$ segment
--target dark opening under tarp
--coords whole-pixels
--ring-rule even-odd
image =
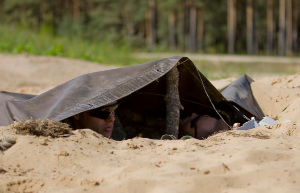
[[[219,119],[219,114],[224,118],[229,125],[238,122],[243,123],[247,121],[246,116],[250,116],[261,117],[261,114],[248,107],[259,106],[251,100],[239,100],[238,105],[232,103],[238,97],[242,98],[240,94],[234,96],[228,95],[226,89],[224,91],[226,96],[230,97],[230,102],[204,77],[189,58],[178,56],[126,67],[86,74],[73,79],[50,90],[37,96],[3,92],[0,93],[0,125],[10,125],[14,120],[22,121],[33,119],[61,121],[78,113],[100,107],[115,101],[119,101],[120,105],[117,112],[124,127],[135,125],[134,121],[139,119],[139,123],[150,126],[153,122],[151,119],[157,122],[165,123],[166,111],[166,75],[173,67],[177,66],[179,73],[179,87],[178,87],[181,105],[185,108],[179,112],[182,117],[190,115],[193,111],[199,114],[208,114]],[[240,93],[240,88],[236,86],[234,92]],[[162,132],[165,128],[161,124],[158,130]],[[127,116],[139,115],[140,118],[132,117]],[[251,90],[245,88],[246,93]],[[247,96],[252,96],[252,93],[248,93]]]

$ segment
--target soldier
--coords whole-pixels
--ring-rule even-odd
[[[117,102],[113,102],[105,106],[95,109],[86,111],[75,115],[70,118],[70,122],[73,129],[90,129],[98,133],[103,135],[104,137],[111,138],[114,126],[114,123],[116,119],[115,115],[115,111],[118,107],[118,103]]]
[[[204,115],[200,116],[193,112],[191,116],[187,117],[180,122],[179,137],[186,136],[186,135],[191,136],[198,139],[204,139],[216,132],[223,130],[228,130],[230,129],[228,125],[221,119],[217,119],[208,115]]]

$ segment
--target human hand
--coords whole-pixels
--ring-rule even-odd
[[[234,123],[232,129],[233,130],[237,130],[239,128],[240,124],[241,123]]]

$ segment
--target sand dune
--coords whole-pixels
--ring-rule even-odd
[[[149,193],[170,192],[287,192],[300,192],[300,73],[294,75],[277,77],[262,77],[258,79],[251,85],[255,96],[264,113],[280,123],[272,126],[264,126],[246,131],[230,131],[217,134],[205,140],[190,139],[186,140],[167,141],[138,138],[122,141],[113,141],[89,130],[74,131],[74,135],[63,138],[42,137],[17,135],[8,127],[0,127],[0,140],[4,135],[17,138],[17,143],[6,151],[0,153],[0,192],[129,192],[145,192]],[[0,69],[1,73],[0,90],[37,94],[41,93],[70,79],[84,73],[115,68],[114,66],[106,66],[74,60],[60,58],[46,57],[0,55]],[[224,80],[212,81],[217,88],[222,87],[225,81],[230,82],[234,78]]]

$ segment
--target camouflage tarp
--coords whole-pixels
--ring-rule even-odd
[[[31,119],[50,119],[56,121],[60,121],[84,111],[97,108],[117,100],[120,104],[117,113],[124,127],[132,128],[138,125],[143,125],[146,127],[155,127],[158,132],[163,132],[164,128],[166,113],[166,104],[165,100],[166,92],[166,75],[173,67],[177,66],[179,73],[179,93],[181,105],[185,108],[180,112],[182,117],[190,115],[193,111],[199,114],[208,114],[217,118],[221,115],[227,122],[230,125],[235,122],[243,123],[247,120],[244,115],[260,117],[262,116],[245,108],[256,104],[251,104],[239,105],[244,108],[240,111],[237,106],[226,100],[222,95],[202,74],[195,66],[191,60],[186,57],[173,57],[164,59],[126,67],[86,74],[73,79],[50,90],[42,94],[36,96],[2,92],[0,94],[0,126],[8,125],[17,120],[23,121]],[[247,103],[252,101],[243,101]]]

